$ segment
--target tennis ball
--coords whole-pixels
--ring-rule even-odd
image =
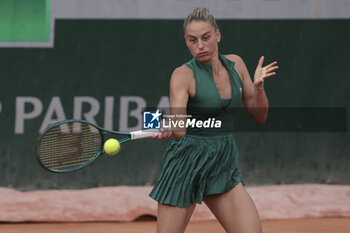
[[[104,144],[104,151],[109,155],[113,155],[117,154],[120,150],[120,144],[118,140],[111,138],[112,139],[108,139]]]

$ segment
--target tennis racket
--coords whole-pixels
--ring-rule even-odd
[[[42,167],[50,172],[59,173],[66,173],[78,170],[88,165],[97,159],[100,155],[104,154],[104,143],[106,139],[106,134],[113,134],[122,139],[118,139],[120,144],[133,140],[150,137],[158,134],[159,130],[144,130],[129,132],[122,132],[107,130],[86,121],[80,120],[64,120],[56,123],[46,129],[39,137],[37,142],[35,151],[37,160]]]

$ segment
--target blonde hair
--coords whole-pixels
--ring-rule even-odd
[[[184,20],[183,29],[185,33],[186,27],[187,25],[194,21],[201,21],[208,22],[215,28],[215,32],[218,28],[218,26],[213,16],[209,11],[207,8],[196,8],[192,13],[188,15],[186,19]]]

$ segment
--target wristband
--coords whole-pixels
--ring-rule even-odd
[[[253,84],[254,88],[254,89],[259,90],[265,89],[264,88],[264,83],[262,83],[262,86],[258,87],[254,85]]]

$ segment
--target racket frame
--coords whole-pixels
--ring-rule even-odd
[[[82,169],[82,168],[87,166],[96,160],[101,155],[105,153],[104,148],[105,139],[104,134],[107,133],[117,135],[126,136],[126,137],[119,140],[118,140],[120,144],[127,142],[131,140],[131,133],[125,132],[114,131],[105,129],[85,120],[80,120],[72,119],[70,120],[66,120],[58,122],[55,123],[49,126],[42,132],[40,134],[37,140],[35,148],[35,152],[36,158],[39,164],[46,170],[50,172],[57,173],[68,173],[76,171]],[[90,159],[87,162],[73,168],[65,169],[50,169],[45,166],[42,162],[39,155],[40,144],[42,139],[45,135],[50,129],[64,124],[71,123],[76,123],[74,122],[87,124],[97,129],[98,130],[101,137],[101,143],[99,151]]]

